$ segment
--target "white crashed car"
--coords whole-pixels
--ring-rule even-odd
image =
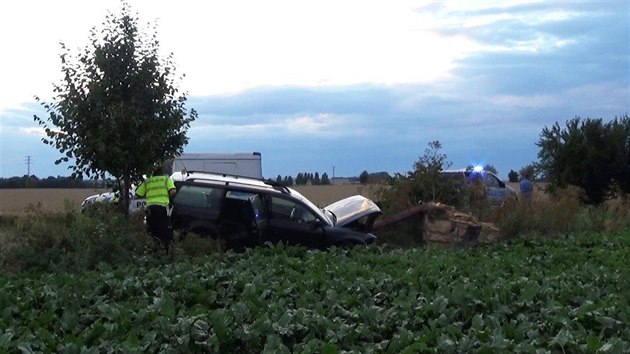
[[[89,196],[82,202],[81,206],[81,210],[83,211],[96,204],[101,203],[105,204],[114,203],[118,203],[120,199],[119,192],[105,192],[95,195]],[[135,194],[135,190],[136,186],[132,186],[129,192],[129,198],[130,202],[129,207],[129,212],[132,213],[143,211],[146,204],[146,200],[136,198]]]

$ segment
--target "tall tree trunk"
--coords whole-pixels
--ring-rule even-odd
[[[129,174],[127,171],[123,176],[122,185],[120,189],[122,195],[121,196],[121,203],[119,204],[120,210],[120,212],[124,215],[128,215],[129,211],[130,199],[129,195],[130,185],[130,179]]]

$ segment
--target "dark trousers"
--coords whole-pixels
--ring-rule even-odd
[[[166,207],[158,205],[151,205],[146,208],[147,223],[150,234],[162,243],[167,251],[173,238],[173,233]]]

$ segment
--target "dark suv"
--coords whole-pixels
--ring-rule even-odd
[[[295,190],[273,183],[255,179],[198,172],[190,172],[185,174],[177,173],[173,175],[178,191],[174,199],[171,217],[174,228],[199,234],[224,239],[229,247],[237,249],[245,247],[281,242],[290,245],[302,245],[310,248],[325,249],[331,246],[348,247],[373,243],[377,237],[370,233],[374,220],[382,213],[375,203],[365,197],[358,195],[341,200],[324,208],[319,208]]]

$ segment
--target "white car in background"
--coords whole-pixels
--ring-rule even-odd
[[[118,203],[120,199],[119,192],[105,192],[95,195],[89,196],[82,202],[81,206],[81,210],[83,211],[90,207],[100,203],[105,204],[114,203]],[[143,211],[146,204],[146,199],[137,199],[135,195],[135,190],[136,186],[134,184],[129,192],[129,212],[132,213]]]
[[[517,197],[516,191],[511,187],[507,185],[502,181],[492,172],[483,170],[482,168],[477,167],[473,168],[452,170],[444,170],[441,172],[444,177],[461,180],[464,184],[468,184],[478,177],[482,180],[486,189],[486,196],[488,200],[497,205],[503,205],[507,200],[516,199]]]

